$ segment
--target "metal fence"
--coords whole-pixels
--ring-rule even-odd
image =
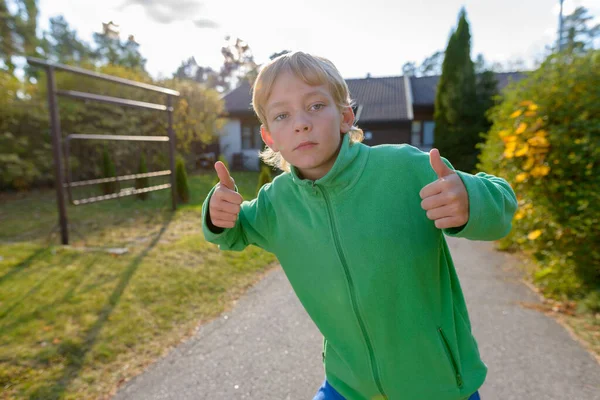
[[[37,58],[27,57],[28,63],[33,66],[43,67],[47,76],[47,82],[48,102],[50,117],[56,193],[59,213],[59,223],[61,231],[61,244],[66,245],[69,241],[65,194],[66,190],[69,201],[76,206],[148,192],[167,189],[171,188],[172,210],[176,210],[175,151],[175,138],[173,128],[173,97],[179,97],[179,92],[166,88],[160,87],[66,65],[53,63]],[[71,178],[71,170],[69,166],[69,152],[71,140],[102,140],[125,141],[160,141],[169,143],[169,160],[170,168],[166,170],[73,182]],[[168,136],[130,136],[122,135],[70,134],[63,140],[62,136],[57,95],[87,101],[94,101],[129,107],[154,110],[167,112],[168,124]],[[160,93],[166,94],[166,104],[158,104],[70,90],[59,90],[56,86],[55,74],[57,70],[68,72],[123,85]],[[82,199],[73,199],[72,188],[111,182],[116,182],[168,175],[171,183],[136,189],[132,188],[125,191]],[[67,172],[66,176],[63,167]]]

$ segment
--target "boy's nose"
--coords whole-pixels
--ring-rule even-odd
[[[297,133],[306,132],[310,130],[310,123],[307,121],[302,119],[297,121],[296,120],[295,128],[295,132]]]

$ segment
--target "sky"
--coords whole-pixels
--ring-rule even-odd
[[[510,63],[521,59],[529,69],[541,58],[545,48],[555,42],[558,26],[559,0],[423,0],[417,1],[393,0],[307,0],[303,1],[257,0],[39,0],[40,15],[38,23],[41,29],[48,30],[48,18],[62,14],[81,39],[92,44],[92,33],[102,31],[102,22],[112,21],[119,26],[122,40],[133,34],[147,63],[146,68],[154,78],[170,77],[184,59],[194,56],[198,64],[218,69],[223,61],[220,50],[225,43],[225,36],[238,37],[246,41],[252,50],[256,63],[268,62],[270,54],[283,50],[300,50],[331,59],[346,79],[353,78],[401,75],[403,63],[413,61],[418,64],[436,51],[445,49],[450,32],[456,26],[459,10],[465,6],[471,30],[473,60],[479,52],[490,62]],[[596,0],[564,0],[564,15],[572,12],[577,5],[587,7],[597,24],[600,19],[600,2]]]

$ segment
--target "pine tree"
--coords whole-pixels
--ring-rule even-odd
[[[189,187],[186,169],[185,164],[184,158],[178,155],[176,162],[176,182],[178,199],[183,203],[187,203],[189,200]]]
[[[103,178],[111,178],[116,177],[116,169],[114,164],[110,156],[107,146],[104,146],[103,151]],[[115,193],[117,189],[117,181],[112,181],[110,182],[105,182],[101,184],[103,194],[107,195],[108,194]]]
[[[559,41],[560,42],[562,51],[565,51],[570,54],[582,54],[595,48],[596,39],[600,37],[600,23],[590,27],[587,23],[594,22],[594,17],[588,14],[589,10],[584,7],[577,7],[572,13],[564,17],[563,24],[564,22],[562,37]]]
[[[450,160],[456,169],[471,172],[475,166],[477,157],[476,144],[480,141],[481,113],[478,103],[474,65],[470,56],[471,49],[469,25],[466,18],[466,12],[463,8],[460,13],[457,29],[451,35],[446,51],[436,95],[434,116],[435,124],[434,146],[440,150],[441,155]]]
[[[13,61],[13,56],[31,56],[40,57],[39,49],[42,43],[36,34],[39,9],[36,0],[20,0],[9,2],[5,0],[0,0],[0,59],[9,73],[13,74],[16,67]],[[24,71],[27,78],[31,77],[35,77],[39,74],[39,70],[33,68],[27,64],[24,67]],[[8,6],[9,3],[16,7],[12,13]]]
[[[45,38],[48,42],[48,57],[53,61],[66,64],[74,63],[79,65],[83,62],[88,61],[92,58],[93,52],[88,44],[78,38],[76,30],[72,30],[65,18],[61,15],[50,18],[50,31],[45,33]]]
[[[258,193],[264,184],[272,182],[272,177],[270,169],[268,166],[263,166],[262,168],[261,166],[261,171],[259,176],[257,188],[256,192],[258,196]]]

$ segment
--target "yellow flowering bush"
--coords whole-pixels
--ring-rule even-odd
[[[518,196],[519,208],[513,222],[513,232],[501,242],[508,247],[524,250],[533,255],[539,268],[535,278],[547,294],[556,296],[565,295],[573,297],[584,296],[600,289],[600,51],[596,50],[583,55],[551,56],[537,70],[530,73],[521,81],[511,84],[503,93],[502,100],[488,112],[493,124],[481,146],[480,162],[478,169],[504,177],[510,182]]]

